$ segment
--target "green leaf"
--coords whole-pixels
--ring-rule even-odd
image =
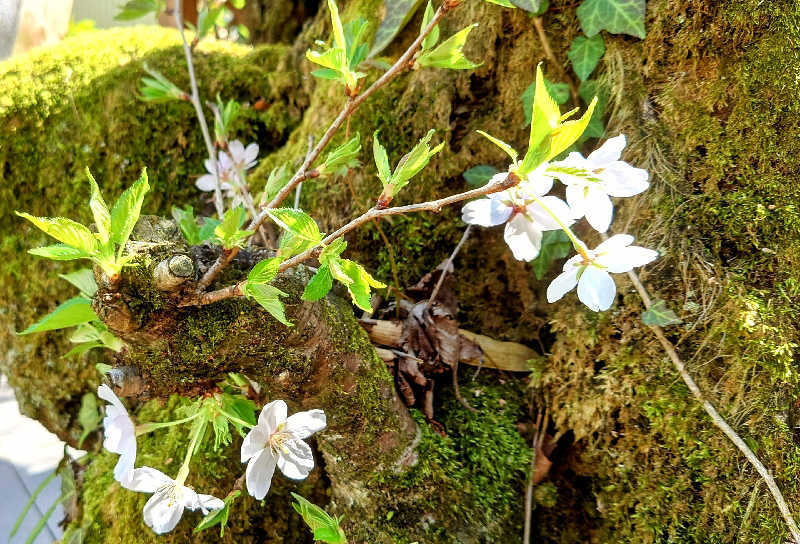
[[[223,17],[225,12],[225,5],[214,7],[204,7],[198,15],[197,26],[197,38],[201,39],[205,36],[216,26],[223,27],[226,25]]]
[[[512,160],[512,162],[516,162],[518,155],[517,151],[513,149],[510,145],[497,138],[496,138],[481,130],[477,130],[477,132],[489,140],[497,146],[507,154]]]
[[[139,179],[121,195],[114,205],[111,211],[111,238],[115,243],[120,245],[120,253],[127,242],[140,215],[145,194],[150,190],[146,169],[143,169]]]
[[[79,356],[85,353],[94,348],[103,347],[102,342],[98,341],[93,341],[80,344],[74,347],[61,357],[64,358],[69,358],[75,356]]]
[[[552,230],[543,232],[540,252],[532,264],[535,277],[540,280],[544,277],[553,262],[569,255],[572,245],[567,235],[561,230]]]
[[[245,8],[246,0],[232,0],[231,3],[234,9],[240,10]]]
[[[422,51],[428,50],[435,46],[439,38],[439,28],[437,24],[426,37],[422,40],[421,47]],[[431,1],[428,0],[421,25],[420,30],[420,34],[427,28],[434,15],[434,10]]]
[[[285,309],[283,303],[279,300],[279,296],[287,296],[289,295],[271,285],[257,284],[251,284],[248,282],[245,286],[245,294],[255,300],[269,313],[280,322],[289,327],[294,325],[285,317]]]
[[[509,1],[511,0],[485,0],[489,3],[494,4],[508,8],[515,8],[516,6]]]
[[[348,66],[352,69],[356,69],[361,62],[366,58],[368,51],[368,45],[361,43],[369,24],[366,19],[359,17],[343,25],[345,40],[347,44],[346,53],[346,57],[348,61]]]
[[[277,167],[272,169],[266,182],[262,199],[262,203],[266,203],[272,200],[277,194],[288,182],[291,176],[291,173],[285,163]]]
[[[88,228],[83,225],[72,220],[60,217],[52,218],[46,218],[36,217],[26,213],[14,212],[19,216],[25,218],[41,230],[57,240],[88,255],[94,255],[97,250],[97,240]]]
[[[248,275],[248,283],[259,284],[266,284],[272,281],[277,274],[281,259],[276,257],[268,259],[264,259],[255,265]]]
[[[85,297],[89,298],[93,297],[97,290],[97,287],[92,270],[84,268],[67,274],[60,274],[59,277],[67,281],[78,289]]]
[[[152,69],[145,63],[142,68],[152,77],[143,77],[141,80],[142,85],[139,89],[140,95],[140,99],[146,102],[152,102],[159,103],[186,99],[188,95],[158,71]]]
[[[370,297],[370,287],[382,288],[386,285],[376,280],[359,264],[353,261],[347,259],[335,258],[328,261],[331,272],[334,278],[346,285],[354,304],[363,310],[368,312],[372,312]]]
[[[479,187],[484,185],[489,182],[494,175],[498,173],[498,170],[492,166],[488,165],[478,165],[469,169],[462,174],[469,187]]]
[[[672,310],[668,308],[664,300],[658,299],[653,303],[649,309],[642,314],[642,320],[645,325],[652,326],[666,326],[680,324],[682,321]]]
[[[628,34],[643,39],[645,35],[645,14],[646,0],[584,0],[576,12],[582,28],[587,36],[591,37],[603,30],[616,34]]]
[[[340,527],[335,528],[327,527],[322,527],[313,531],[313,540],[325,542],[331,544],[337,544],[339,543],[346,544],[346,540],[343,531]]]
[[[568,83],[552,82],[544,77],[545,86],[549,95],[552,96],[557,104],[562,105],[568,101],[570,96],[570,91]],[[536,82],[534,81],[526,89],[521,96],[524,114],[526,122],[524,126],[527,126],[531,123],[532,111]]]
[[[90,182],[91,190],[91,195],[89,203],[90,208],[93,214],[94,220],[102,243],[107,243],[110,238],[110,232],[111,222],[110,213],[100,191],[97,183],[87,167],[85,171]]]
[[[79,325],[75,331],[70,337],[70,341],[74,343],[80,343],[96,341],[100,341],[101,338],[100,331],[94,327],[91,323],[84,323]]]
[[[572,64],[574,70],[582,82],[585,81],[592,73],[605,52],[605,45],[604,40],[601,34],[597,34],[590,38],[580,35],[575,37],[567,54]]]
[[[89,392],[83,395],[78,416],[78,420],[82,428],[82,433],[78,442],[79,449],[86,437],[98,427],[103,418],[97,403],[97,398],[93,393]]]
[[[330,12],[334,42],[337,48],[346,51],[347,47],[347,43],[345,37],[344,32],[339,14],[338,8],[334,0],[327,0],[327,4]]]
[[[592,137],[598,138],[602,137],[605,131],[605,126],[603,119],[609,98],[609,93],[606,87],[595,80],[582,81],[578,91],[579,95],[584,102],[589,104],[594,97],[597,96],[597,103],[591,119],[587,125],[586,129],[579,142]]]
[[[374,158],[378,171],[378,176],[384,186],[388,185],[391,181],[391,169],[388,160],[388,156],[385,149],[378,140],[378,130],[376,130],[373,135],[373,152]]]
[[[173,206],[171,210],[171,215],[176,222],[187,243],[190,245],[198,245],[202,242],[199,239],[199,229],[194,216],[193,206],[188,205],[183,209]]]
[[[277,208],[279,209],[267,210],[267,214],[283,229],[291,233],[302,240],[309,242],[317,243],[321,241],[323,236],[314,220],[301,210],[289,208]]]
[[[66,301],[60,305],[52,312],[37,322],[18,334],[22,335],[70,327],[99,319],[91,308],[91,303],[90,299],[83,297],[75,297]]]
[[[37,498],[44,490],[57,476],[57,471],[54,471],[46,477],[37,487],[28,499],[10,532],[9,537],[9,541],[12,539],[19,529],[27,514]]]
[[[545,84],[541,63],[537,65],[534,92],[534,99],[532,105],[532,110],[531,127],[529,139],[529,147],[526,158],[530,155],[531,151],[537,149],[543,140],[550,135],[551,130],[556,127],[561,116],[560,110],[558,105],[550,95]]]
[[[435,67],[447,69],[474,69],[483,63],[475,64],[464,56],[463,49],[468,36],[472,29],[478,26],[476,22],[455,34],[443,42],[433,50],[423,54],[416,60],[420,65],[426,67]]]
[[[209,512],[199,523],[193,530],[195,534],[211,527],[218,525],[220,526],[220,538],[224,538],[224,532],[228,521],[231,504],[242,492],[238,490],[233,490],[228,496],[223,499],[224,504],[223,508]]]
[[[538,14],[541,9],[542,0],[509,0],[511,4],[519,8],[531,13]]]
[[[324,264],[325,263],[332,258],[340,256],[347,247],[347,242],[342,238],[337,238],[326,247],[322,251],[319,258],[320,262]]]
[[[332,289],[332,276],[329,267],[326,265],[322,265],[306,286],[301,297],[303,300],[314,301],[321,299]]]
[[[429,143],[436,130],[431,129],[410,152],[403,156],[398,163],[391,177],[391,183],[393,186],[392,196],[396,195],[402,187],[406,185],[408,181],[423,169],[428,164],[431,157],[440,151],[443,148],[444,142],[432,149],[429,147]]]
[[[361,149],[360,139],[360,135],[356,134],[355,136],[329,153],[328,154],[322,166],[318,168],[320,175],[338,174],[342,175],[346,173],[348,169],[360,166],[357,157]]]
[[[313,532],[315,540],[319,540],[333,544],[346,544],[347,540],[343,531],[339,525],[339,519],[328,514],[322,509],[296,493],[290,493],[295,500],[292,505],[295,510]]]
[[[375,36],[373,46],[369,53],[368,57],[374,57],[383,51],[414,15],[422,0],[385,0],[384,4],[385,16],[378,29]]]
[[[46,246],[28,250],[28,253],[53,260],[62,261],[66,261],[84,258],[90,258],[91,255],[79,249],[74,248],[64,244],[55,244],[57,245]]]
[[[214,233],[217,239],[224,249],[229,250],[236,246],[241,247],[242,243],[254,232],[249,230],[241,230],[241,226],[245,223],[246,211],[242,205],[227,211],[224,216],[222,222],[215,226]]]
[[[130,0],[122,6],[120,11],[114,18],[115,20],[122,21],[128,21],[137,19],[149,14],[150,13],[157,13],[161,8],[161,3],[157,0]]]
[[[243,24],[239,24],[235,27],[241,38],[246,41],[250,39],[251,35],[251,33],[248,27]]]

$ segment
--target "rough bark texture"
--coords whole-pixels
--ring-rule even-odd
[[[630,143],[624,158],[651,171],[654,187],[619,210],[612,231],[634,233],[641,244],[660,248],[664,256],[642,276],[647,287],[679,313],[686,324],[672,329],[672,338],[705,392],[774,472],[792,508],[800,502],[797,461],[798,336],[800,241],[798,133],[800,129],[800,11],[791,1],[649,0],[645,41],[610,35],[598,79],[611,96],[607,135],[625,132]],[[497,230],[481,230],[466,244],[456,264],[461,326],[496,338],[521,341],[553,355],[537,362],[536,382],[549,406],[554,430],[566,433],[553,455],[553,484],[538,489],[541,507],[536,509],[534,533],[540,542],[784,542],[786,533],[758,478],[695,404],[640,321],[641,305],[623,278],[616,307],[603,315],[577,311],[574,297],[549,307],[528,266],[513,260]],[[2,65],[4,93],[0,93],[2,197],[8,208],[88,220],[81,170],[88,163],[111,198],[146,165],[157,182],[146,211],[163,214],[172,202],[198,202],[189,176],[200,172],[204,151],[187,107],[142,104],[132,98],[142,58],[185,85],[175,39],[165,31],[140,29],[89,35]],[[544,55],[528,15],[472,0],[441,26],[445,35],[476,20],[467,55],[485,62],[473,72],[414,71],[379,93],[351,120],[350,132],[360,131],[367,150],[375,128],[395,160],[431,127],[447,145],[400,204],[463,190],[462,171],[479,163],[504,167],[504,157],[473,132],[481,128],[524,149],[526,134],[519,98]],[[486,377],[461,391],[483,411],[474,417],[446,394],[439,412],[449,437],[438,437],[423,423],[418,465],[405,476],[377,473],[370,485],[384,485],[384,503],[350,522],[356,541],[496,540],[518,527],[528,451],[514,423],[525,418],[516,381]],[[318,136],[342,104],[337,87],[311,78],[302,52],[329,30],[324,8],[287,45],[254,50],[216,44],[198,57],[206,95],[217,92],[251,103],[264,96],[268,110],[249,110],[238,136],[261,144],[263,160],[252,180],[263,183],[271,167],[303,156],[310,133]],[[72,294],[54,274],[67,268],[34,261],[21,253],[42,239],[6,213],[0,217],[4,238],[1,249],[4,365],[24,409],[67,440],[78,437],[75,415],[81,394],[95,385],[94,360],[64,361],[64,335],[55,332],[22,341],[10,336]],[[387,247],[374,226],[349,238],[349,256],[367,265],[382,280],[393,283],[392,257],[400,288],[411,285],[445,258],[460,236],[456,210],[433,216],[401,218],[380,224],[392,247]],[[95,540],[134,542],[149,538],[138,523],[143,497],[120,491],[109,481],[113,456],[95,455],[84,478],[82,520]],[[314,212],[328,232],[369,206],[380,190],[371,165],[341,181],[306,183],[300,205]],[[281,507],[286,489],[278,487],[266,509],[244,500],[231,532],[232,541],[297,541],[296,520]],[[554,1],[543,20],[554,51],[562,61],[579,28],[571,1]],[[225,452],[196,469],[194,484],[221,493],[243,468]],[[177,468],[185,439],[165,433],[141,442],[142,463]],[[141,421],[170,418],[180,400],[153,401],[136,410]],[[380,0],[342,1],[344,20],[359,12],[376,22]],[[321,473],[301,491],[323,503],[332,483]],[[412,38],[419,14],[386,53],[395,56]],[[171,539],[185,541],[191,524],[184,521]],[[254,309],[236,301],[218,311],[245,310],[246,317]],[[431,520],[425,535],[403,531]],[[334,499],[333,510],[346,513],[347,506]],[[164,447],[173,461],[159,458]],[[593,246],[590,232],[580,233]]]

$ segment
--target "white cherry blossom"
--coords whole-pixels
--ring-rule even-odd
[[[158,534],[164,534],[174,529],[182,516],[184,509],[195,510],[200,509],[204,515],[213,510],[224,508],[224,502],[220,499],[209,495],[199,494],[182,483],[153,468],[143,467],[134,471],[132,480],[128,488],[134,491],[149,493],[154,493],[144,506],[143,513],[144,520],[148,527]]]
[[[613,205],[609,197],[628,197],[641,193],[649,187],[647,171],[630,165],[619,158],[626,144],[625,135],[620,135],[606,141],[603,145],[585,158],[578,152],[570,153],[566,159],[551,164],[546,173],[561,180],[566,186],[566,199],[577,220],[584,216],[593,228],[599,232],[607,232],[613,213]]]
[[[552,195],[544,196],[552,188],[553,178],[543,174],[546,163],[517,186],[467,203],[462,209],[462,220],[467,223],[487,227],[505,224],[504,238],[516,260],[531,261],[537,257],[541,248],[542,232],[549,230],[556,230],[566,226],[574,224],[573,213],[564,201]],[[495,175],[489,183],[496,183],[508,176],[506,172]]]
[[[563,266],[563,272],[552,281],[547,290],[547,298],[550,303],[559,300],[576,286],[579,300],[594,311],[603,311],[610,308],[616,295],[616,285],[609,273],[623,273],[653,261],[659,254],[654,250],[632,245],[634,238],[626,234],[617,234],[597,246],[595,250],[584,249],[585,256],[579,254],[569,259]]]
[[[196,187],[202,191],[209,192],[213,192],[215,188],[214,168],[213,159],[209,158],[203,162],[208,173],[201,176],[196,180]],[[222,168],[221,160],[217,162],[218,173],[220,181],[220,187],[226,197],[233,197],[235,193],[233,184],[233,170]]]
[[[126,488],[129,484],[133,474],[137,450],[135,426],[123,404],[107,384],[103,384],[98,387],[97,393],[100,398],[110,403],[105,408],[105,416],[103,421],[104,429],[104,440],[103,445],[109,452],[121,454],[114,469],[114,478]]]
[[[276,465],[289,479],[305,479],[314,467],[314,461],[311,449],[303,440],[326,427],[326,417],[323,411],[318,409],[297,413],[287,418],[288,409],[284,400],[277,400],[265,405],[259,416],[258,424],[250,430],[243,442],[241,450],[241,461],[248,463],[246,471],[246,482],[248,493],[260,501],[268,493]]]
[[[228,150],[219,152],[217,164],[220,186],[226,197],[237,199],[239,180],[239,175],[255,165],[259,150],[258,144],[252,143],[245,147],[238,139],[228,143]],[[214,162],[212,158],[208,158],[203,162],[208,173],[199,177],[196,182],[197,189],[207,192],[215,191],[215,181],[213,173]],[[235,207],[239,202],[235,202],[231,205]]]
[[[259,152],[259,146],[255,143],[248,144],[246,148],[239,140],[234,140],[229,143],[227,152],[224,151],[220,152],[219,162],[223,170],[235,169],[241,171],[247,170],[255,166],[257,157]]]

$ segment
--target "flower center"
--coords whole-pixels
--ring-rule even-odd
[[[285,444],[285,443],[294,438],[291,432],[285,430],[285,423],[281,423],[277,428],[269,437],[268,444],[273,453],[277,456],[278,453],[282,453],[287,454],[289,451]]]
[[[177,503],[182,499],[182,490],[174,483],[167,483],[157,489],[157,493],[164,497],[168,500],[168,506],[171,507]]]

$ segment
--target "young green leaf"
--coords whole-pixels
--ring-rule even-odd
[[[285,309],[283,303],[279,300],[279,296],[287,296],[289,295],[271,285],[257,284],[252,284],[248,282],[245,286],[245,295],[254,299],[277,320],[290,328],[293,324],[289,322],[285,315]]]
[[[88,228],[72,220],[60,217],[50,218],[35,217],[23,212],[14,212],[19,216],[25,218],[41,230],[57,240],[88,255],[94,255],[97,251],[97,240]]]
[[[654,302],[649,309],[642,314],[642,320],[645,325],[652,326],[666,326],[680,324],[682,321],[672,310],[668,308],[665,301],[659,299]]]
[[[485,132],[481,130],[475,131],[480,134],[486,138],[493,143],[507,154],[512,160],[512,162],[516,162],[518,155],[517,151],[513,149],[510,145],[499,139],[492,136]]]
[[[582,82],[585,81],[592,73],[605,52],[605,45],[604,40],[601,34],[597,34],[590,38],[581,35],[574,37],[567,55],[571,62],[574,70]]]
[[[346,544],[347,540],[344,532],[339,525],[340,520],[334,516],[330,516],[326,512],[303,497],[293,492],[290,493],[295,500],[292,505],[295,510],[314,533],[314,539],[333,544]]]
[[[79,356],[85,353],[94,348],[102,347],[103,346],[102,342],[98,341],[93,341],[80,344],[76,346],[63,355],[62,358],[69,358],[75,356]]]
[[[86,437],[98,427],[103,418],[97,403],[97,399],[94,393],[88,392],[83,395],[80,409],[78,415],[78,421],[82,428],[82,433],[79,438],[78,447],[80,448]]]
[[[86,173],[89,180],[91,188],[91,195],[89,205],[94,217],[95,224],[98,230],[100,242],[104,244],[108,242],[110,238],[110,232],[111,222],[110,213],[100,191],[97,183],[88,168],[86,168]]]
[[[272,281],[277,274],[281,259],[277,257],[265,259],[255,265],[248,275],[248,283],[259,284],[266,284]]]
[[[544,81],[547,91],[553,98],[557,104],[561,105],[567,102],[570,96],[570,91],[568,83],[552,82],[544,77]],[[535,88],[537,82],[533,81],[526,89],[521,96],[521,100],[523,105],[523,109],[526,122],[524,126],[528,126],[531,122]]]
[[[301,297],[303,300],[314,301],[321,299],[332,289],[332,276],[328,265],[321,265],[317,272],[307,284]]]
[[[359,264],[353,261],[347,259],[335,258],[328,261],[331,272],[334,278],[346,285],[349,293],[356,306],[365,311],[371,312],[370,287],[382,288],[386,285],[376,280]]]
[[[143,101],[156,103],[167,102],[174,100],[184,100],[188,99],[188,94],[179,88],[173,83],[158,71],[152,69],[145,63],[142,68],[152,77],[143,77],[141,80],[140,94],[139,98]]]
[[[348,169],[356,167],[360,164],[357,157],[361,149],[360,138],[358,132],[354,137],[332,151],[328,154],[323,164],[318,169],[320,176],[336,174],[342,175],[346,173]]]
[[[584,0],[576,11],[581,27],[586,35],[591,37],[604,30],[614,34],[624,33],[644,39],[645,35],[645,14],[646,0]]]
[[[494,175],[498,173],[497,169],[489,165],[479,165],[471,168],[464,172],[462,175],[469,187],[479,187],[484,185],[489,182]]]
[[[88,298],[93,297],[97,290],[97,285],[95,281],[93,272],[89,269],[84,268],[67,274],[60,274],[59,277],[67,281],[74,286],[79,289],[82,295]]]
[[[341,20],[339,15],[338,8],[334,0],[327,0],[327,3],[330,13],[335,46],[338,48],[346,51],[347,47],[347,43],[345,38]]]
[[[391,169],[388,160],[388,156],[385,148],[381,144],[378,139],[379,130],[376,130],[373,135],[373,153],[378,172],[378,176],[384,186],[388,185],[391,181]]]
[[[143,169],[139,179],[121,195],[114,205],[111,211],[111,238],[115,243],[120,245],[120,255],[132,232],[135,225],[139,218],[145,194],[150,190],[146,169]]]
[[[509,8],[513,9],[517,7],[509,1],[511,0],[485,0],[489,3],[499,5],[503,7]]]
[[[261,199],[261,203],[264,204],[271,201],[277,194],[288,182],[292,174],[285,163],[277,167],[272,169],[267,179]]]
[[[17,334],[24,335],[69,327],[99,319],[91,307],[91,300],[84,297],[74,297],[61,304],[52,312],[37,322]]]
[[[345,38],[347,44],[346,55],[350,69],[355,70],[361,62],[365,60],[368,52],[368,48],[367,44],[361,42],[369,25],[366,19],[359,17],[343,25]]]
[[[342,238],[337,238],[326,247],[322,251],[320,255],[319,259],[321,263],[325,263],[332,258],[339,257],[347,247],[347,242]]]
[[[119,13],[114,18],[115,20],[122,21],[128,21],[137,19],[149,14],[150,13],[157,13],[162,9],[163,5],[161,1],[157,0],[128,0],[121,8]]]
[[[267,210],[267,214],[283,229],[302,240],[316,244],[322,240],[323,236],[318,227],[315,221],[301,210],[289,208],[277,208],[279,209]]]
[[[437,24],[428,35],[423,40],[421,46],[421,51],[427,51],[434,47],[438,41],[439,37],[439,28]],[[420,30],[420,35],[427,27],[434,16],[434,12],[432,4],[430,0],[428,0],[421,25]]]
[[[220,526],[220,538],[224,538],[224,532],[228,521],[231,505],[236,498],[242,493],[238,490],[233,490],[228,496],[223,499],[224,504],[223,508],[209,512],[199,523],[193,530],[195,534],[211,527],[218,525]]]
[[[435,67],[447,69],[472,69],[476,68],[482,64],[475,64],[464,56],[463,49],[468,36],[472,29],[478,26],[476,22],[460,31],[443,42],[433,50],[423,54],[416,60],[422,67]]]
[[[54,245],[41,247],[28,250],[28,253],[53,260],[62,261],[66,261],[92,257],[91,255],[79,249],[71,247],[65,244],[56,244]]]
[[[225,214],[222,222],[215,227],[214,233],[218,242],[222,245],[224,249],[229,250],[235,247],[241,247],[242,243],[254,232],[249,230],[241,230],[241,226],[244,224],[246,212],[243,206],[239,206],[229,210]]]
[[[413,177],[423,169],[428,163],[431,157],[439,152],[443,147],[445,143],[441,143],[433,149],[430,148],[429,143],[435,131],[431,129],[410,152],[403,156],[398,163],[391,177],[391,185],[393,185],[391,196],[395,196],[409,181]]]

